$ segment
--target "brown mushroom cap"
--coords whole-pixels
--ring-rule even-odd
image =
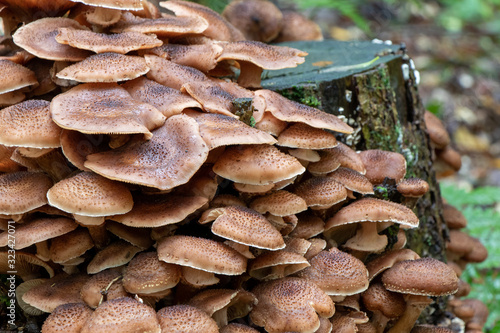
[[[36,74],[29,69],[19,64],[13,62],[9,60],[0,59],[0,69],[2,73],[2,80],[0,83],[0,94],[5,94],[28,86],[35,85],[39,85],[35,75]],[[16,96],[10,95],[11,98]],[[8,104],[14,104],[13,102]]]
[[[443,218],[448,228],[453,229],[458,229],[465,228],[467,225],[467,221],[465,217],[461,211],[460,211],[455,207],[449,204],[445,203],[443,203]]]
[[[216,60],[221,54],[223,49],[220,45],[213,43],[192,45],[173,44],[169,43],[147,51],[149,54],[153,54],[164,58],[178,64],[195,68],[206,73],[215,68],[217,64]]]
[[[350,126],[346,124],[337,117],[333,115],[312,107],[292,101],[275,92],[268,90],[259,90],[254,93],[264,98],[267,104],[266,111],[271,112],[274,116],[280,120],[288,122],[301,122],[316,128],[328,129],[337,132],[350,134],[353,130]]]
[[[434,258],[419,258],[421,259],[399,261],[389,269],[384,272],[382,276],[382,281],[386,289],[391,291],[414,295],[433,296],[441,296],[453,294],[458,290],[458,278],[455,272],[448,266],[444,263]]]
[[[104,302],[98,307],[87,321],[81,331],[81,333],[102,333],[116,331],[125,333],[142,332],[160,333],[160,326],[154,309],[147,305],[139,302],[129,297],[123,297]]]
[[[250,314],[250,318],[256,325],[264,327],[266,331],[272,333],[288,331],[309,332],[313,332],[320,327],[319,316],[329,318],[334,314],[335,310],[332,300],[318,287],[314,283],[298,278],[284,278],[278,280],[262,283],[251,291],[257,296],[259,301]]]
[[[93,312],[87,305],[80,303],[68,303],[57,306],[44,322],[42,328],[42,333],[64,332],[71,333],[80,331],[84,324]]]
[[[237,0],[229,3],[224,9],[222,16],[243,33],[246,39],[264,42],[269,42],[277,37],[281,30],[283,22],[283,16],[281,11],[275,4],[270,1],[258,0]]]
[[[258,333],[258,331],[252,327],[237,323],[230,323],[220,329],[220,333]]]
[[[126,90],[113,83],[87,83],[75,87],[53,98],[50,108],[53,120],[61,127],[89,134],[121,134],[144,133],[147,140],[152,137],[151,130],[160,126],[164,123],[165,117],[155,108],[151,105],[134,100]]]
[[[425,180],[418,178],[409,178],[401,181],[397,186],[397,191],[406,197],[420,197],[427,193],[429,189],[429,184]]]
[[[164,43],[154,35],[148,35],[136,32],[126,32],[115,34],[98,33],[86,30],[67,28],[60,28],[57,36],[55,37],[56,41],[62,44],[67,44],[75,48],[87,50],[97,53],[112,52],[124,54],[132,51],[157,47]]]
[[[180,65],[166,59],[153,55],[145,55],[144,57],[148,66],[150,67],[150,71],[147,74],[147,78],[155,81],[165,86],[179,90],[181,89],[182,85],[187,82],[202,81],[207,80],[206,75],[194,68],[187,66]]]
[[[338,169],[328,174],[326,176],[335,180],[343,185],[348,189],[354,192],[365,194],[372,194],[374,193],[372,184],[365,176],[358,172],[354,170],[347,168],[343,167],[339,167]]]
[[[20,172],[7,173],[0,176],[0,214],[21,214],[29,211],[44,205],[48,202],[46,196],[47,192],[54,182],[45,174],[38,172],[18,171]]]
[[[250,262],[248,270],[249,275],[254,278],[260,280],[273,280],[288,276],[302,270],[310,265],[306,258],[304,256],[294,252],[289,251],[285,249],[285,250],[272,251],[264,253],[260,255]]]
[[[108,220],[105,225],[106,229],[121,239],[125,240],[133,245],[137,246],[144,250],[152,246],[154,242],[151,238],[151,229],[147,228],[135,228],[116,222]]]
[[[369,284],[368,279],[368,272],[365,266],[360,260],[349,254],[332,247],[329,251],[322,251],[309,261],[311,266],[299,272],[298,276],[314,283],[329,295],[335,295],[344,296],[357,294],[367,289]]]
[[[22,298],[25,302],[45,312],[51,312],[60,305],[70,303],[84,303],[80,296],[80,290],[89,278],[87,275],[80,275],[65,276],[67,275],[59,275],[47,280],[43,283],[34,287],[25,293]]]
[[[298,221],[297,225],[294,229],[288,236],[294,237],[308,239],[317,235],[324,231],[325,222],[319,217],[315,215],[306,212],[297,215]]]
[[[147,73],[150,69],[147,65],[144,57],[126,55],[110,52],[106,52],[90,56],[82,61],[64,68],[56,74],[57,78],[71,80],[79,82],[115,82],[134,79]]]
[[[216,208],[208,210],[201,216],[200,223],[205,223],[215,220],[212,225],[211,229],[214,234],[244,245],[271,250],[276,250],[284,248],[285,244],[282,236],[278,230],[261,214],[249,208],[238,206],[227,206],[229,207]]]
[[[143,5],[141,0],[72,0],[70,1],[79,2],[90,6],[94,6],[108,8],[124,10],[128,10],[135,11],[143,9]]]
[[[52,121],[49,110],[50,102],[42,100],[29,100],[24,102],[11,106],[0,111],[0,143],[5,145],[38,148],[52,148],[60,146],[59,138],[61,133],[61,128]]]
[[[273,144],[277,141],[270,135],[257,129],[253,128],[238,120],[232,117],[220,114],[210,114],[191,111],[185,113],[195,119],[199,125],[201,137],[205,140],[210,150],[217,148],[216,147],[240,144]]]
[[[88,264],[87,269],[88,274],[95,274],[104,270],[110,268],[118,267],[126,264],[132,260],[137,253],[141,252],[141,248],[135,246],[123,240],[119,240],[112,243],[98,252]]]
[[[15,275],[20,276],[23,281],[26,281],[34,279],[44,275],[43,270],[45,270],[49,277],[54,277],[54,271],[52,267],[47,263],[36,256],[30,253],[25,253],[20,251],[16,251],[15,264]],[[5,251],[0,251],[0,274],[11,274],[12,268],[9,264],[9,253],[6,249]]]
[[[313,174],[326,174],[334,171],[341,166],[354,170],[364,175],[366,170],[358,154],[348,146],[339,141],[338,144],[335,148],[320,150],[321,161],[308,164],[308,170]]]
[[[250,208],[255,210],[262,214],[268,213],[279,216],[284,216],[296,214],[303,211],[307,209],[307,205],[306,201],[299,196],[290,192],[284,190],[280,190],[270,194],[254,199],[250,204]]]
[[[328,208],[346,199],[347,197],[347,193],[346,189],[342,184],[331,178],[327,177],[314,177],[306,180],[297,185],[294,192],[306,201],[308,207],[312,207],[314,209],[323,209]]]
[[[273,41],[273,43],[278,43],[290,41],[323,40],[323,35],[320,26],[315,22],[306,18],[304,15],[294,10],[282,10],[283,18],[283,26],[279,35]]]
[[[122,275],[119,269],[108,269],[93,275],[83,286],[81,289],[81,298],[88,305],[94,309],[96,308],[104,301],[122,297],[129,296],[127,292],[123,287],[122,281],[119,279]]]
[[[157,250],[159,259],[166,262],[194,268],[209,272],[227,275],[238,275],[243,273],[246,269],[246,258],[228,246],[224,244],[212,240],[187,236],[178,235],[164,238],[159,241]]]
[[[450,137],[443,123],[439,118],[429,111],[424,111],[424,121],[430,138],[432,142],[437,149],[442,149],[446,147],[446,146],[450,144]]]
[[[84,254],[88,250],[95,246],[94,245],[93,241],[87,229],[85,228],[79,228],[51,240],[50,249],[50,256],[51,260],[55,263],[62,263],[80,256]]]
[[[406,173],[406,158],[401,154],[393,152],[374,149],[372,150],[366,150],[359,153],[361,159],[367,170],[365,176],[375,185],[383,183],[384,179],[387,178],[394,179],[398,183],[402,181]]]
[[[82,172],[74,176],[63,180],[55,184],[47,193],[47,197],[51,206],[54,206],[64,211],[85,216],[106,216],[126,213],[132,209],[133,203],[132,195],[128,189],[124,184],[108,179],[91,172]]]
[[[263,185],[271,183],[275,183],[282,180],[291,178],[304,172],[305,168],[293,157],[279,151],[276,147],[268,145],[247,145],[243,146],[234,146],[227,148],[214,165],[213,170],[215,173],[227,179],[237,182],[254,185]]]
[[[164,125],[155,131],[152,139],[146,142],[130,142],[120,148],[107,152],[89,155],[84,166],[108,178],[134,183],[166,190],[187,183],[190,179],[206,160],[208,153],[208,148],[199,134],[199,128],[195,120],[185,115],[176,115],[167,119]]]
[[[277,145],[294,148],[317,149],[333,148],[337,146],[337,141],[334,135],[322,129],[312,127],[304,123],[297,123],[292,125],[279,134]]]
[[[409,249],[399,249],[395,250],[389,251],[367,263],[366,267],[367,267],[369,274],[369,280],[371,281],[378,275],[387,269],[391,267],[396,263],[400,261],[407,260],[414,260],[420,258],[418,254],[413,251]]]
[[[89,51],[77,49],[70,46],[58,43],[55,38],[58,33],[58,28],[71,28],[84,30],[88,29],[74,20],[67,18],[57,17],[59,18],[42,18],[20,27],[13,36],[13,40],[15,44],[33,54],[39,58],[60,61],[81,61],[91,54]]]
[[[160,309],[157,313],[158,318],[162,332],[181,333],[196,333],[200,332],[209,333],[218,333],[219,331],[217,324],[208,314],[194,306],[182,304],[183,305],[176,305],[170,306]]]

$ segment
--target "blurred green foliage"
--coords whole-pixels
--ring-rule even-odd
[[[452,205],[460,209],[468,221],[466,231],[472,236],[480,239],[488,250],[488,258],[483,263],[477,264],[469,264],[463,274],[461,278],[470,284],[472,288],[468,298],[476,298],[481,300],[488,306],[490,313],[486,326],[487,332],[496,333],[500,333],[500,247],[498,243],[500,235],[500,188],[496,187],[480,187],[470,191],[458,188],[454,185],[448,184],[441,184],[441,191],[444,198]]]

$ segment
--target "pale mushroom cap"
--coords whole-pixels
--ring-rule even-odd
[[[223,48],[219,45],[214,43],[194,45],[170,44],[171,43],[146,51],[149,53],[157,55],[181,65],[192,67],[206,73],[215,68],[217,64],[216,60],[222,52]]]
[[[89,134],[121,134],[144,133],[148,140],[151,136],[151,130],[160,126],[164,123],[165,117],[155,108],[151,105],[134,100],[126,90],[113,83],[87,83],[75,87],[62,94],[57,95],[51,102],[50,110],[53,120],[61,127]]]
[[[344,185],[349,190],[363,194],[372,194],[374,193],[372,184],[365,176],[358,172],[354,170],[347,168],[343,167],[339,167],[339,168],[326,176],[333,179]]]
[[[180,196],[169,194],[164,195],[146,196],[139,197],[135,201],[134,206],[131,211],[125,214],[111,217],[110,219],[132,227],[158,227],[179,222],[183,220],[198,209],[202,208],[208,201],[208,199],[200,196]]]
[[[80,82],[115,82],[134,79],[147,73],[150,69],[147,65],[144,57],[126,55],[110,52],[106,52],[90,56],[82,61],[64,68],[55,75],[61,79],[65,79]]]
[[[84,254],[88,250],[95,246],[89,233],[86,228],[79,228],[51,240],[50,249],[50,257],[53,262],[58,263],[62,263],[80,256]]]
[[[124,184],[105,178],[92,172],[82,172],[74,176],[63,180],[55,184],[47,193],[49,204],[67,212],[85,216],[106,216],[126,213],[132,209],[133,205],[133,201],[131,193]]]
[[[244,146],[234,146],[227,148],[214,165],[213,170],[215,173],[227,179],[246,184],[257,185],[263,185],[276,182],[296,176],[303,173],[305,169],[298,160],[291,156],[281,152],[275,146],[263,145],[246,145]]]
[[[8,60],[0,59],[0,68],[2,75],[2,80],[0,83],[0,94],[4,94],[32,85],[39,84],[35,76],[35,73],[29,69],[21,65]]]
[[[335,311],[334,305],[331,299],[318,287],[314,284],[305,280],[298,278],[284,278],[277,280],[263,283],[254,288],[252,292],[256,295],[259,301],[250,314],[250,318],[256,325],[264,327],[266,331],[272,333],[288,331],[309,332],[313,332],[320,327],[319,317],[331,317]]]
[[[157,250],[159,259],[166,262],[199,269],[210,272],[226,275],[239,275],[246,271],[246,258],[228,246],[222,243],[207,239],[178,235],[164,238],[159,241]]]
[[[220,329],[220,333],[259,333],[256,329],[252,328],[252,327],[237,323],[230,323]]]
[[[40,218],[19,224],[16,228],[16,240],[14,249],[22,249],[39,242],[60,236],[69,232],[77,228],[78,224],[71,219],[63,217],[59,217],[55,218]],[[7,238],[7,230],[4,233],[0,234],[0,238]],[[0,243],[4,243],[1,240]]]
[[[307,209],[306,201],[299,196],[290,192],[284,190],[280,190],[270,194],[257,198],[250,203],[250,208],[255,210],[262,214],[268,212],[274,215],[281,216],[285,216],[299,213]]]
[[[199,128],[195,120],[185,115],[176,115],[167,119],[164,125],[155,131],[152,139],[146,142],[131,142],[117,149],[107,152],[89,155],[84,166],[108,178],[134,183],[166,190],[187,183],[206,160],[208,153],[208,148],[199,133]]]
[[[160,46],[164,43],[154,35],[148,35],[136,32],[126,32],[114,34],[110,34],[98,33],[86,30],[67,28],[61,28],[58,35],[55,37],[57,42],[64,44],[68,44],[73,47],[92,51],[98,53],[113,52],[125,54],[131,51],[151,48]]]
[[[130,10],[135,11],[143,9],[142,0],[70,0],[74,2],[79,2],[91,6],[95,6],[115,9],[126,10]]]
[[[122,85],[130,94],[134,98],[142,102],[150,104],[157,108],[166,118],[176,114],[180,114],[184,110],[188,108],[201,108],[201,104],[187,94],[183,94],[179,90],[167,87],[155,81],[147,79],[146,77],[142,77],[129,81]]]
[[[275,92],[268,90],[259,90],[254,93],[265,99],[267,105],[265,110],[272,113],[277,118],[283,121],[292,122],[302,122],[312,127],[332,130],[332,131],[349,134],[353,132],[353,129],[334,115],[309,106],[292,101]]]
[[[332,247],[329,251],[322,251],[309,261],[311,266],[299,272],[298,276],[316,284],[329,295],[342,295],[344,296],[357,294],[367,289],[369,284],[368,277],[368,272],[365,266],[360,260],[349,254]]]
[[[361,159],[367,170],[365,176],[375,185],[383,183],[384,179],[387,178],[394,179],[398,183],[402,181],[406,173],[406,159],[402,154],[394,152],[375,149],[371,150],[366,150],[359,153]]]
[[[126,264],[132,260],[135,255],[141,251],[141,249],[123,240],[119,240],[112,243],[103,249],[98,252],[87,266],[87,270],[88,274],[95,274],[109,268],[118,267]]]
[[[277,145],[294,148],[315,149],[322,149],[333,148],[338,145],[336,138],[333,134],[319,128],[312,127],[304,123],[297,123],[292,125],[279,134]]]
[[[24,102],[11,106],[0,111],[0,143],[9,146],[16,146],[38,148],[52,148],[60,146],[59,138],[61,133],[61,128],[55,124],[52,120],[49,109],[50,102],[42,100],[29,100]]]
[[[147,305],[139,302],[129,297],[122,297],[102,303],[94,312],[88,320],[81,331],[81,333],[102,333],[116,331],[127,333],[141,332],[156,333],[160,333],[160,326],[154,309]]]
[[[181,305],[176,305],[170,306],[160,309],[157,313],[158,318],[162,332],[181,333],[196,333],[200,332],[209,333],[218,333],[219,331],[217,324],[210,316],[203,311],[193,306],[183,304]]]
[[[240,144],[273,144],[277,141],[270,135],[257,129],[253,128],[238,120],[232,117],[220,114],[211,114],[195,112],[186,113],[195,119],[199,125],[200,129],[200,134],[211,150],[221,146],[224,146]]]
[[[308,207],[330,207],[337,203],[341,202],[347,198],[347,193],[346,189],[342,184],[331,178],[327,177],[313,177],[297,185],[294,192],[305,200]]]
[[[371,198],[362,198],[364,199],[357,200],[340,210],[331,218],[326,222],[325,229],[326,230],[339,225],[360,222],[392,222],[400,224],[402,228],[414,228],[418,227],[419,221],[418,217],[408,208],[400,204],[394,202]]]
[[[207,222],[215,219],[212,225],[211,229],[214,234],[238,243],[254,247],[272,250],[276,250],[284,248],[285,244],[282,236],[278,230],[261,214],[249,208],[238,206],[227,206],[229,207],[217,208],[205,212],[200,219],[201,222]]]
[[[148,294],[157,292],[172,288],[179,282],[181,275],[181,267],[176,265],[167,263],[159,260],[156,252],[144,252],[139,254],[128,263],[122,282],[125,289],[129,292],[135,294]]]
[[[166,59],[153,55],[145,55],[144,57],[148,66],[150,67],[150,71],[147,74],[147,78],[155,81],[165,86],[179,90],[181,89],[182,85],[187,82],[202,81],[207,80],[206,75],[194,68],[177,64]]]
[[[75,333],[80,332],[80,331],[84,324],[93,312],[87,305],[80,303],[68,303],[57,306],[44,322],[42,328],[42,333],[54,333],[58,332]]]
[[[53,184],[52,180],[45,173],[22,171],[9,173],[0,175],[0,214],[21,214],[29,211],[44,205],[48,202],[46,197],[46,193]]]
[[[425,180],[418,178],[409,178],[401,181],[397,186],[397,191],[406,197],[420,197],[427,193],[429,189],[429,184]]]
[[[15,44],[33,54],[39,58],[60,61],[81,61],[91,54],[89,51],[77,49],[70,46],[58,43],[55,38],[57,36],[59,28],[70,28],[86,30],[87,28],[79,24],[77,21],[67,18],[57,17],[59,18],[42,18],[25,25],[18,29],[13,36],[13,40]]]
[[[386,289],[391,291],[408,294],[428,296],[443,296],[453,294],[458,290],[458,278],[454,270],[444,263],[434,258],[420,258],[420,259],[400,261],[384,272],[382,276],[382,281]]]
[[[47,280],[43,283],[31,289],[24,294],[22,298],[25,302],[45,312],[51,312],[60,305],[70,303],[84,303],[80,296],[80,290],[89,278],[87,275],[74,275],[68,276],[64,275],[60,275]]]
[[[429,111],[424,111],[424,121],[430,138],[432,142],[436,148],[441,149],[445,148],[446,146],[450,144],[450,137],[443,123],[439,118]]]

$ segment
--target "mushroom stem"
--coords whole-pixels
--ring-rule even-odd
[[[406,301],[406,308],[403,314],[392,328],[387,333],[393,333],[410,332],[415,323],[420,315],[424,308],[428,306],[432,301],[429,297],[425,296],[417,295],[408,295]]]
[[[388,244],[388,240],[386,235],[378,235],[378,223],[374,222],[362,222],[358,224],[361,225],[360,226],[355,236],[349,239],[344,246],[354,250],[375,252],[376,253],[382,252]]]

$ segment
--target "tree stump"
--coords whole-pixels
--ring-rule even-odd
[[[407,163],[407,177],[418,177],[428,181],[430,188],[429,192],[419,200],[414,210],[420,220],[419,228],[407,232],[408,246],[423,257],[428,256],[444,261],[448,231],[442,217],[442,204],[440,192],[432,164],[432,151],[423,119],[424,109],[418,93],[416,80],[409,56],[405,52],[404,46],[396,45],[375,44],[370,42],[351,42],[323,41],[321,42],[298,42],[282,44],[308,52],[305,63],[296,68],[264,72],[262,86],[267,89],[272,89],[293,100],[315,107],[343,118],[355,130],[352,135],[339,135],[338,139],[356,150],[379,149],[397,152],[405,156]],[[433,318],[425,318],[427,322],[433,321],[443,312],[445,300],[440,300],[434,308]]]

